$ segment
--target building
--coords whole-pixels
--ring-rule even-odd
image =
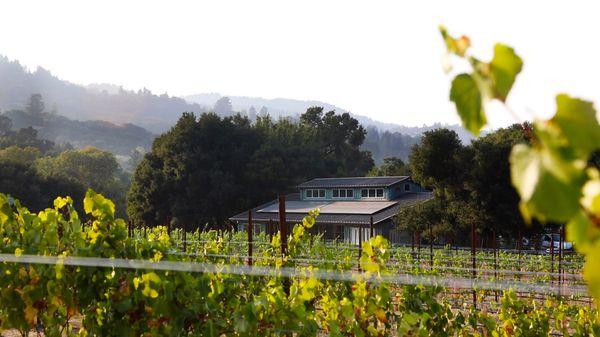
[[[406,176],[386,176],[381,177],[321,178],[317,178],[303,183],[298,186],[298,193],[286,195],[286,221],[289,226],[300,222],[309,211],[318,208],[320,212],[313,230],[323,234],[326,240],[342,240],[349,243],[358,243],[361,228],[363,232],[362,239],[369,239],[372,225],[374,235],[380,234],[397,242],[397,234],[393,230],[393,217],[403,209],[431,198],[433,194],[426,190]],[[252,216],[255,227],[255,232],[265,232],[272,226],[276,228],[279,223],[279,204],[277,199],[252,209]],[[237,224],[238,230],[245,230],[248,222],[248,211],[230,217],[231,221]]]

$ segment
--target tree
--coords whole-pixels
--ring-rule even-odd
[[[142,160],[144,156],[146,151],[145,152],[144,148],[137,146],[139,147],[137,147],[131,151],[130,158],[127,163],[128,167],[129,166],[128,170],[131,171],[135,171],[136,168]]]
[[[36,159],[40,157],[41,153],[39,149],[34,147],[26,147],[22,148],[14,145],[0,150],[0,161],[7,161],[19,163],[26,165],[34,163]]]
[[[453,131],[446,129],[437,129],[424,133],[420,144],[414,146],[410,155],[410,159],[411,171],[415,180],[424,186],[433,189],[439,194],[444,193],[449,188],[451,190],[447,192],[453,193],[459,190],[464,174],[463,165],[468,163],[461,162],[461,156],[464,155],[464,148],[457,134]]]
[[[434,199],[416,204],[414,206],[404,209],[394,217],[394,222],[400,230],[408,231],[410,233],[423,232],[425,237],[429,240],[434,240],[439,237],[447,235],[453,232],[448,227],[444,221],[444,212],[438,199]],[[430,237],[429,228],[434,236]]]
[[[75,182],[62,179],[55,177],[42,177],[35,169],[32,165],[21,162],[9,160],[0,160],[0,191],[10,195],[18,199],[32,211],[39,211],[52,206],[52,201],[58,196],[71,196],[78,201],[77,204],[78,209],[82,210],[80,201],[83,197],[85,193],[84,187]]]
[[[519,200],[517,192],[511,185],[510,172],[508,161],[511,149],[516,144],[529,142],[521,124],[517,124],[507,128],[497,130],[472,142],[470,146],[463,146],[453,131],[442,129],[426,132],[420,145],[414,146],[410,156],[413,178],[422,184],[433,188],[438,202],[445,210],[444,220],[459,238],[463,234],[467,235],[471,225],[476,227],[478,232],[490,234],[494,231],[498,234],[504,234],[514,237],[519,233],[534,233],[539,231],[539,227],[526,227],[519,213]]]
[[[218,100],[217,100],[214,106],[214,112],[220,116],[231,116],[233,113],[232,105],[231,100],[227,97],[222,97]]]
[[[128,215],[138,223],[157,224],[176,219],[180,225],[203,227],[207,224],[214,226],[222,226],[231,215],[253,206],[263,203],[279,194],[293,191],[298,183],[312,178],[354,175],[363,175],[374,165],[369,152],[361,151],[360,146],[364,136],[364,129],[347,114],[336,116],[333,112],[319,115],[319,128],[285,119],[275,122],[269,117],[258,117],[255,123],[239,115],[222,118],[215,114],[204,114],[197,118],[194,114],[184,113],[172,129],[155,140],[151,152],[146,155],[136,170],[127,201]]]
[[[257,118],[257,112],[254,106],[251,106],[248,111],[248,117],[251,121],[255,121]]]
[[[5,116],[0,115],[0,137],[7,135],[11,131],[12,127],[12,120],[9,118]]]
[[[336,164],[341,170],[335,173],[336,176],[363,176],[375,165],[369,151],[361,151],[360,148],[365,139],[366,131],[358,122],[347,113],[339,114],[335,114],[335,110],[324,113],[322,107],[310,107],[300,118],[301,124],[307,128],[307,133],[316,140],[317,145],[322,149],[324,157],[327,157]]]
[[[474,141],[470,147],[472,149],[471,170],[465,182],[465,187],[469,192],[469,200],[479,212],[486,214],[485,221],[485,226],[488,230],[495,229],[497,233],[508,234],[514,234],[527,229],[518,210],[519,197],[510,180],[510,166],[508,161],[512,147],[517,144],[528,142],[521,124],[515,124],[510,127],[499,129]]]
[[[383,164],[378,167],[374,167],[369,171],[368,176],[397,176],[410,175],[410,169],[408,165],[406,165],[402,159],[395,157],[388,157],[383,159]]]
[[[268,110],[269,109],[265,106],[262,106],[260,110],[258,115],[261,117],[267,117],[269,115]]]
[[[28,103],[26,107],[26,112],[31,115],[37,115],[43,113],[45,109],[45,105],[43,101],[42,95],[38,93],[31,95]]]
[[[40,158],[35,162],[35,166],[40,175],[45,179],[54,178],[72,182],[99,192],[114,200],[118,204],[125,204],[125,195],[129,184],[128,177],[121,170],[115,156],[111,153],[94,148],[90,147],[80,150],[67,150],[54,157],[48,156]],[[122,206],[118,213],[123,214],[126,207]]]

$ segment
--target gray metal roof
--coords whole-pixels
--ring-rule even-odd
[[[298,185],[299,188],[334,188],[338,187],[343,188],[370,187],[387,187],[408,179],[408,176],[384,176],[382,177],[355,177],[333,178],[316,178]]]
[[[373,223],[376,224],[389,219],[396,215],[400,210],[418,203],[429,199],[433,197],[432,192],[406,193],[401,197],[394,200],[376,210],[371,207],[366,207],[362,213],[359,207],[351,212],[345,213],[338,212],[340,207],[336,207],[334,212],[328,213],[322,209],[316,221],[317,224],[337,224],[360,225],[368,225],[370,222],[370,217],[373,216]],[[252,209],[253,222],[262,223],[271,221],[275,223],[279,222],[278,201],[275,200]],[[306,207],[300,208],[298,204],[304,202],[299,200],[299,194],[293,194],[286,197],[286,221],[289,223],[299,223],[306,214]],[[236,215],[230,218],[231,221],[242,222],[247,222],[248,216],[248,211]],[[345,206],[341,206],[342,208],[356,204],[362,202],[340,201],[338,203],[350,203]],[[370,204],[373,202],[363,202],[365,204]],[[302,210],[295,213],[294,210]]]

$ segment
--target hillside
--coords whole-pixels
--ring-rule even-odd
[[[11,110],[0,114],[12,119],[12,129],[15,130],[31,126],[37,130],[39,138],[50,140],[58,144],[70,144],[77,148],[83,148],[87,146],[93,146],[103,150],[109,151],[117,155],[125,156],[129,156],[133,150],[138,147],[142,147],[147,150],[150,148],[155,135],[143,128],[132,124],[117,125],[106,121],[80,121],[72,120],[66,117],[50,113],[38,113],[33,115],[21,110]]]
[[[0,55],[0,111],[11,111],[15,126],[35,126],[34,122],[21,115],[15,115],[14,111],[19,110],[23,111],[31,94],[38,93],[43,97],[48,113],[40,117],[44,124],[37,126],[40,137],[60,143],[70,143],[76,147],[95,146],[120,155],[128,155],[132,149],[140,146],[147,149],[156,135],[166,131],[177,121],[182,112],[187,111],[199,113],[213,110],[216,101],[224,96],[217,93],[191,95],[184,98],[173,97],[166,94],[156,95],[146,89],[135,91],[124,90],[121,86],[105,83],[82,86],[58,78],[45,69],[40,67],[33,72],[28,70],[17,61],[12,61]],[[367,117],[351,113],[369,132],[362,148],[371,151],[376,162],[381,163],[384,157],[395,156],[406,160],[413,144],[418,142],[422,133],[435,128],[444,127],[454,130],[465,143],[470,143],[471,136],[458,125],[439,125],[412,127],[380,122]],[[267,99],[258,97],[229,96],[233,110],[249,115],[252,106],[260,114],[261,108],[274,118],[285,117],[296,118],[312,106],[322,106],[326,111],[334,110],[341,114],[347,111],[329,103],[319,101],[286,99],[286,98]]]
[[[202,112],[208,109],[198,104],[189,103],[180,98],[167,95],[155,95],[147,90],[132,91],[124,90],[120,87],[110,92],[99,86],[91,89],[59,79],[47,70],[40,67],[35,71],[31,72],[26,69],[17,61],[10,61],[7,57],[0,56],[0,110],[20,109],[32,93],[40,93],[44,98],[49,111],[55,111],[68,118],[82,121],[89,120],[102,120],[118,124],[132,123],[143,127],[155,133],[164,132],[177,121],[182,112],[187,111]]]
[[[300,100],[281,98],[268,99],[259,97],[233,96],[227,96],[231,101],[233,110],[247,113],[252,107],[258,112],[264,107],[269,114],[274,117],[296,117],[305,112],[307,108],[314,106],[322,106],[326,111],[333,110],[339,113],[349,112],[341,108],[326,102],[311,100]],[[365,128],[373,130],[374,128],[381,132],[400,133],[404,135],[419,137],[423,132],[439,128],[447,128],[457,132],[461,140],[466,143],[470,143],[472,135],[459,125],[449,125],[437,123],[430,126],[411,127],[390,123],[386,123],[374,120],[372,118],[356,114],[350,112],[352,117],[358,120]],[[217,101],[224,96],[218,93],[203,93],[185,96],[184,97],[187,101],[205,106],[213,107]]]

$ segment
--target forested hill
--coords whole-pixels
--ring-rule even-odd
[[[258,115],[267,113],[275,118],[280,117],[288,117],[297,118],[309,108],[315,106],[323,107],[327,111],[334,110],[338,113],[343,113],[347,112],[367,129],[376,130],[380,133],[387,132],[391,134],[402,134],[402,136],[415,136],[420,137],[424,132],[440,128],[446,128],[455,131],[461,140],[465,143],[469,143],[473,138],[471,134],[459,125],[449,125],[437,123],[429,126],[420,126],[414,127],[406,126],[390,123],[381,122],[365,116],[355,114],[333,105],[326,102],[311,100],[299,100],[283,98],[266,99],[259,97],[233,96],[224,96],[218,93],[202,93],[200,94],[189,95],[184,97],[187,101],[206,106],[214,107],[218,102],[224,98],[228,98],[231,104],[232,111],[238,111],[252,118],[254,114]],[[220,115],[227,112],[219,113]]]
[[[40,137],[59,143],[67,142],[80,148],[90,145],[122,155],[128,155],[132,149],[140,146],[148,149],[155,135],[165,132],[174,125],[183,112],[197,112],[215,111],[221,117],[239,112],[253,120],[256,115],[268,114],[274,118],[285,117],[297,118],[311,106],[322,106],[325,111],[334,110],[340,114],[347,111],[325,102],[284,99],[270,99],[234,96],[229,99],[218,94],[199,94],[183,98],[152,94],[149,90],[129,91],[113,84],[96,84],[85,86],[75,84],[59,79],[43,68],[30,72],[17,61],[12,61],[0,55],[0,111],[10,115],[15,128],[31,126],[36,128]],[[466,144],[471,140],[460,126],[437,125],[418,127],[410,127],[380,122],[364,116],[351,114],[369,131],[361,149],[372,151],[374,161],[379,164],[385,157],[394,156],[406,160],[411,147],[418,142],[422,133],[435,128],[444,127],[454,130]],[[32,94],[40,93],[45,103],[44,115],[34,117],[44,122],[40,126],[16,111],[25,111],[25,107]],[[230,101],[223,111],[216,102]]]
[[[51,74],[48,70],[39,67],[35,72],[30,72],[17,61],[10,61],[7,57],[0,56],[0,110],[21,109],[32,93],[40,93],[44,98],[48,111],[55,111],[64,116],[76,120],[101,120],[119,124],[132,123],[143,127],[155,133],[160,133],[165,131],[173,125],[185,111],[202,112],[210,109],[197,104],[187,102],[181,98],[164,95],[155,95],[147,90],[141,90],[136,92],[124,90],[120,87],[114,91],[99,89],[97,87],[89,88],[62,80]]]
[[[77,148],[83,148],[91,146],[111,152],[117,155],[128,156],[139,146],[148,151],[156,135],[143,128],[132,124],[117,125],[109,122],[92,120],[88,121],[77,121],[53,113],[39,112],[34,113],[22,110],[10,110],[0,114],[11,119],[13,131],[29,127],[36,129],[39,138],[49,140],[57,144],[69,144]]]

